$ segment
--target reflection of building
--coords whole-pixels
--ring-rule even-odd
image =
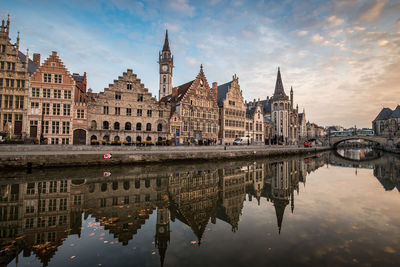
[[[263,198],[274,206],[279,233],[281,229],[286,206],[290,205],[293,213],[294,205],[294,192],[298,190],[299,181],[305,183],[306,174],[321,165],[322,159],[294,159],[277,162],[253,162],[239,166],[230,166],[223,168],[206,168],[193,170],[193,166],[170,173],[146,171],[129,171],[117,176],[82,179],[63,179],[51,180],[43,178],[32,179],[28,182],[1,185],[0,212],[0,252],[0,263],[6,265],[22,251],[24,256],[36,255],[44,265],[48,264],[68,235],[81,235],[82,215],[84,211],[85,219],[90,215],[106,230],[123,245],[127,245],[135,236],[156,210],[156,214],[154,243],[159,253],[161,265],[163,265],[171,238],[170,223],[178,220],[190,227],[200,244],[204,237],[206,228],[209,222],[215,224],[218,219],[229,224],[234,233],[239,229],[239,223],[247,194],[250,201],[254,197],[261,206]]]

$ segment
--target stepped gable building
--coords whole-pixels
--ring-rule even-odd
[[[169,122],[171,107],[169,103],[159,103],[144,86],[130,68],[112,84],[98,95],[93,93],[88,105],[88,116],[90,142],[97,140],[102,140],[105,142],[119,144],[124,141],[128,143],[142,143],[155,144],[155,142],[167,139],[169,132]]]
[[[245,136],[246,105],[245,106],[239,83],[239,79],[235,74],[231,81],[222,85],[218,86],[217,92],[217,98],[219,110],[219,132],[218,136],[223,144],[232,144],[236,138]],[[217,86],[217,83],[213,83],[213,88]]]
[[[385,136],[400,136],[400,105],[398,105],[395,110],[391,110],[390,108],[383,108],[379,114],[377,116],[372,122],[372,127],[376,135]]]
[[[85,74],[81,75],[77,73],[73,73],[72,77],[75,81],[74,97],[73,114],[73,144],[79,145],[83,145],[87,144],[87,136],[88,120],[87,122],[88,112],[87,108],[88,106],[87,83],[87,79],[86,72],[83,73]]]
[[[27,110],[27,103],[29,75],[29,71],[34,71],[35,67],[33,62],[29,61],[29,57],[25,57],[25,55],[19,51],[19,42],[20,44],[19,31],[15,44],[11,44],[11,39],[9,35],[10,31],[10,19],[8,14],[7,23],[3,19],[0,29],[0,121],[0,133],[6,134],[10,136],[15,136],[20,138],[26,136]]]
[[[200,71],[195,80],[189,82],[174,88],[172,94],[164,97],[159,101],[163,103],[171,103],[171,114],[176,113],[182,122],[181,132],[176,134],[179,138],[179,143],[193,143],[195,140],[203,142],[216,142],[218,137],[218,116],[217,93],[217,87],[211,89],[208,84],[206,77],[203,71],[203,67],[201,64]]]
[[[34,54],[34,61],[39,66],[32,76],[29,90],[28,113],[29,124],[28,131],[29,138],[36,139],[47,139],[48,144],[86,144],[87,114],[85,104],[79,104],[75,102],[75,98],[79,99],[79,95],[75,80],[59,57],[57,52],[53,51],[51,55],[40,65],[40,54]]]
[[[245,127],[246,134],[250,139],[250,143],[253,144],[263,144],[265,140],[264,139],[264,116],[262,107],[259,103],[259,101],[254,100],[253,102],[249,102],[246,106],[246,129]]]
[[[163,47],[162,52],[159,52],[159,62],[158,60],[159,66],[160,82],[159,93],[159,99],[160,99],[168,95],[172,94],[172,87],[173,63],[173,57],[170,50],[168,38],[168,30],[166,30],[165,40],[164,43]]]

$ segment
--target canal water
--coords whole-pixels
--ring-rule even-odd
[[[400,157],[380,153],[372,155],[371,151],[358,150],[323,153],[312,156],[195,164],[168,164],[160,165],[33,170],[30,174],[19,170],[0,174],[0,265],[19,266],[263,266],[339,266],[399,266],[400,240]]]

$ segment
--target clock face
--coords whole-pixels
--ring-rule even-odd
[[[163,71],[167,71],[168,69],[168,65],[163,65],[162,68]]]
[[[159,233],[164,233],[165,231],[164,227],[160,227],[159,229]]]

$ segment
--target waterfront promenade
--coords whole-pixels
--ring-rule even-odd
[[[314,153],[330,149],[329,147],[322,147],[306,148],[294,146],[266,146],[262,145],[238,146],[188,146],[166,147],[141,147],[119,146],[89,146],[31,145],[0,145],[0,168],[30,167],[34,168],[39,167],[83,166],[98,165],[137,164],[174,161],[197,160],[225,160],[239,158],[257,158],[288,155]],[[104,158],[104,156],[108,157],[109,153],[112,158]]]

